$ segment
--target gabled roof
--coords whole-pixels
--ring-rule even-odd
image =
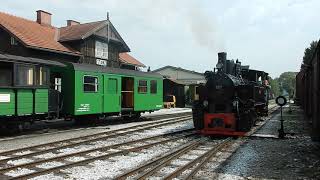
[[[140,67],[146,67],[145,65],[133,57],[127,53],[120,53],[119,56],[120,61],[126,64],[133,65]]]
[[[105,21],[97,21],[95,22],[85,23],[83,24],[75,25],[64,27],[59,28],[60,32],[59,37],[59,41],[61,42],[73,40],[77,40],[84,39],[85,35],[89,33],[91,34],[93,32],[105,25]]]
[[[179,71],[182,71],[194,74],[201,75],[203,76],[205,74],[197,72],[190,70],[184,69],[180,67],[176,67],[172,66],[168,65],[170,66],[165,66],[161,68],[154,70],[152,71],[154,72],[158,72],[165,69],[171,69]]]
[[[92,35],[98,35],[97,32],[103,28],[109,26],[112,33],[109,38],[112,40],[120,42],[123,46],[123,52],[131,51],[120,35],[109,20],[106,20],[88,23],[70,26],[58,28],[51,26],[45,25],[41,25],[35,21],[30,20],[8,14],[0,12],[0,26],[24,45],[29,48],[39,49],[47,51],[55,52],[73,55],[80,56],[81,54],[80,52],[70,47],[63,42],[74,40],[84,39]]]
[[[113,25],[110,20],[102,20],[104,21],[99,21],[87,23],[76,25],[68,26],[59,28],[59,41],[62,42],[85,39],[90,36],[94,35],[99,36],[99,31],[103,29],[104,28],[108,28],[109,25],[109,27],[108,31],[111,31],[109,32],[105,32],[104,36],[107,36],[108,39],[111,40],[120,42],[123,46],[124,47],[124,51],[122,52],[129,52],[130,50],[128,46],[117,31]]]
[[[29,20],[19,17],[0,12],[0,26],[9,33],[15,37],[23,44],[27,47],[32,48],[45,50],[74,55],[80,55],[80,52],[77,51],[68,46],[64,45],[57,41],[58,33],[58,29],[54,27],[50,26],[45,26],[41,25],[34,21]]]

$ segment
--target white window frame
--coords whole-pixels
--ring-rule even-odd
[[[83,92],[88,93],[97,93],[98,91],[99,80],[98,76],[86,75],[84,75],[83,78]],[[94,91],[86,91],[85,92],[84,87],[86,84],[89,85],[94,85],[95,89]],[[96,79],[95,83],[85,83],[85,77],[91,77],[96,78]]]
[[[104,59],[108,59],[108,44],[104,42],[97,40],[95,42],[95,57]]]
[[[18,44],[17,40],[13,37],[11,35],[11,45],[18,45]]]

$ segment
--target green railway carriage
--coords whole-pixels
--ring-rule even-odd
[[[49,68],[52,66],[60,67],[64,67],[65,65],[61,63],[57,62],[34,58],[30,58],[24,57],[5,54],[0,54],[0,120],[8,119],[13,120],[32,119],[44,117],[48,113],[49,103],[48,99],[49,97]]]
[[[135,116],[143,112],[158,110],[162,108],[163,84],[163,80],[160,74],[115,68],[95,66],[97,65],[71,63],[65,68],[53,68],[52,71],[56,76],[61,78],[61,98],[63,103],[62,113],[66,115],[76,116],[87,115],[97,115],[101,114],[108,115],[124,115]]]
[[[115,68],[105,67],[87,64],[67,63],[60,63],[55,61],[0,54],[0,120],[6,123],[26,121],[31,120],[66,118],[82,119],[85,118],[89,120],[93,118],[86,117],[97,117],[113,115],[120,115],[128,117],[139,117],[141,112],[151,112],[162,108],[163,86],[162,76],[160,74]]]

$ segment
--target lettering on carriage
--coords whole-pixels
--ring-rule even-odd
[[[162,108],[162,105],[156,105],[157,108]]]
[[[80,112],[86,112],[90,111],[90,104],[80,104],[80,107],[75,111]]]
[[[0,103],[10,103],[10,94],[0,94]]]

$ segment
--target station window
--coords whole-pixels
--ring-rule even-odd
[[[101,41],[96,41],[95,44],[95,56],[99,58],[108,59],[108,44]]]
[[[44,67],[38,67],[34,68],[36,69],[35,73],[36,77],[36,85],[45,86],[43,85],[48,85],[49,83],[49,75],[48,68]]]
[[[83,88],[84,92],[97,92],[98,90],[98,77],[92,76],[84,76],[83,79]]]
[[[117,79],[113,78],[109,78],[108,83],[107,90],[109,95],[110,94],[117,94],[118,90],[118,83]]]
[[[155,80],[151,80],[150,83],[150,93],[152,94],[156,94],[157,92],[157,81]]]
[[[13,68],[12,63],[4,62],[0,62],[0,86],[12,86],[12,72]]]
[[[145,80],[139,80],[138,87],[138,93],[147,93],[147,81]]]
[[[14,46],[18,45],[18,41],[13,37],[11,37],[11,45],[16,45]]]
[[[23,65],[17,65],[16,68],[16,73],[15,82],[17,86],[30,86],[34,85],[34,68],[33,66]]]

